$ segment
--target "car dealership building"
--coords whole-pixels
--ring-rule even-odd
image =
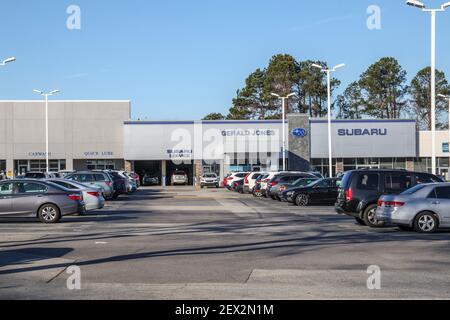
[[[99,169],[119,169],[133,170],[138,173],[158,176],[167,182],[174,171],[182,170],[189,174],[191,184],[206,172],[214,172],[221,176],[233,171],[262,170],[279,170],[282,166],[282,121],[131,121],[131,101],[50,101],[49,106],[49,152],[51,171]],[[386,168],[431,171],[431,131],[417,132],[415,120],[334,120],[332,124],[333,161],[334,173],[360,168]],[[45,105],[43,101],[0,101],[0,172],[4,172],[10,177],[17,176],[29,171],[45,171]],[[286,122],[287,164],[289,169],[305,171],[316,170],[328,175],[328,122],[322,119],[311,119],[308,115],[290,114]],[[438,131],[437,136],[438,164],[439,174],[448,174],[450,166],[449,131]]]

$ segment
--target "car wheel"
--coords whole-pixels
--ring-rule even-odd
[[[60,220],[61,216],[59,208],[55,205],[47,204],[48,205],[44,205],[39,209],[38,216],[42,223],[49,224],[57,223]]]
[[[297,206],[305,207],[309,205],[310,201],[310,199],[309,195],[304,194],[300,194],[296,196],[295,201],[295,202]]]
[[[425,233],[432,233],[436,232],[439,226],[439,221],[436,216],[436,215],[430,212],[423,212],[417,216],[414,225],[414,229],[416,232]]]
[[[355,219],[357,223],[358,224],[364,226],[367,224],[364,222],[365,221],[359,218],[355,218]]]
[[[377,205],[374,204],[367,207],[363,215],[363,220],[365,224],[366,225],[372,228],[380,228],[385,226],[385,223],[377,220],[376,215]]]

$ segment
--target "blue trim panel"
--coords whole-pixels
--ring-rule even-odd
[[[124,124],[127,125],[192,125],[198,123],[205,125],[226,124],[282,124],[282,121],[275,121],[277,120],[272,121],[268,120],[270,121],[197,121],[199,122],[191,121],[157,121],[153,122],[139,121],[125,121]],[[288,123],[287,120],[286,123]]]
[[[251,121],[189,121],[125,121],[124,124],[127,125],[192,125],[198,123],[205,125],[226,124],[283,124],[282,120],[263,120],[261,121],[255,120]],[[332,123],[416,123],[415,120],[402,119],[392,120],[385,120],[376,119],[372,120],[332,120]],[[310,120],[310,123],[328,123],[328,120]],[[288,123],[288,121],[285,122]]]

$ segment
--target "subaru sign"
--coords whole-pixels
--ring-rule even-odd
[[[302,128],[296,128],[292,130],[292,134],[294,137],[303,138],[307,136],[308,134],[307,130]]]
[[[387,136],[388,134],[388,130],[387,128],[381,129],[375,128],[371,128],[373,129],[338,129],[338,135],[341,136]]]
[[[332,135],[333,157],[340,158],[391,158],[395,157],[402,158],[408,157],[412,158],[417,156],[416,140],[417,136],[416,128],[416,124],[414,120],[333,120],[331,130]],[[311,120],[311,159],[325,159],[329,157],[328,142],[328,124],[326,120],[317,119],[319,120]]]

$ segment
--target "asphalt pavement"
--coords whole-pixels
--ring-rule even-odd
[[[371,229],[358,225],[350,218],[338,215],[328,206],[301,208],[267,199],[256,199],[249,195],[240,195],[221,189],[198,190],[188,187],[144,188],[135,194],[108,203],[106,208],[80,217],[65,217],[58,225],[44,225],[34,220],[0,218],[0,299],[282,299],[450,299],[450,274],[448,270],[450,259],[450,232],[445,231],[430,235],[402,232],[395,228]],[[367,283],[375,265],[381,272],[376,290]],[[71,283],[81,283],[81,290],[71,287]]]

